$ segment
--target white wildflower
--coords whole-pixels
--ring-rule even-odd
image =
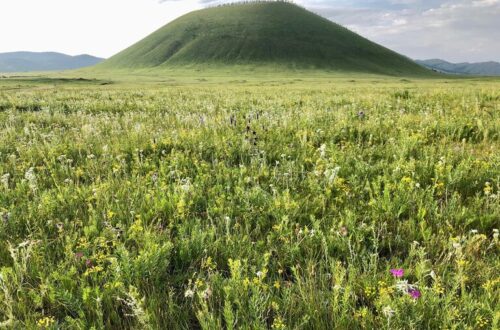
[[[19,248],[23,248],[29,246],[32,242],[29,240],[22,242],[18,245]]]
[[[326,144],[322,144],[318,150],[320,153],[321,158],[324,158],[326,155]]]
[[[397,290],[402,292],[406,294],[411,287],[411,285],[409,285],[407,280],[401,280],[397,282],[395,286]]]
[[[190,192],[192,186],[189,178],[182,180],[181,189],[183,192],[188,193]]]
[[[9,189],[9,185],[10,175],[11,174],[7,173],[3,175],[2,176],[0,179],[1,184],[2,184],[7,191]]]
[[[25,173],[25,178],[28,182],[29,186],[32,191],[36,191],[37,189],[37,179],[33,167],[31,167]]]
[[[155,184],[158,182],[158,177],[159,179],[158,172],[157,174],[156,172],[152,174],[151,179],[154,185]]]
[[[194,297],[194,291],[190,289],[187,289],[184,294],[184,295],[186,298],[190,298]]]
[[[338,167],[336,167],[332,169],[327,169],[324,173],[324,174],[327,179],[329,183],[329,184],[333,183],[335,179],[336,179],[341,168],[337,166]]]
[[[391,306],[385,306],[382,310],[383,315],[387,318],[392,318],[390,317],[394,316],[395,312],[392,308]]]

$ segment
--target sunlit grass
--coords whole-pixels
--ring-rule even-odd
[[[0,213],[0,324],[8,328],[120,329],[239,328],[253,329],[498,328],[499,253],[499,83],[493,80],[407,81],[378,77],[238,79],[246,82],[220,82],[224,79],[208,75],[206,79],[186,77],[159,84],[152,77],[146,86],[130,80],[107,85],[97,83],[0,80]]]

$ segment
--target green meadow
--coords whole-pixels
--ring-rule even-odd
[[[500,327],[499,227],[500,131],[500,79],[436,77],[432,79],[404,78],[355,74],[241,74],[235,78],[215,70],[207,72],[172,72],[136,74],[82,72],[82,78],[32,76],[0,78],[0,329],[496,329]]]

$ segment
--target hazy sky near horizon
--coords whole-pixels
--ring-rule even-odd
[[[410,57],[417,59],[440,58],[454,62],[500,60],[500,0],[297,0],[296,3],[347,27],[363,36]],[[19,51],[56,51],[74,55],[85,53],[103,57],[108,57],[126,48],[177,17],[193,10],[221,3],[235,1],[204,0],[0,0],[0,52]]]

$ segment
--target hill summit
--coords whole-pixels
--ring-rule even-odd
[[[365,72],[396,75],[401,74],[426,74],[430,71],[423,68],[407,58],[362,37],[337,24],[294,4],[282,1],[270,2],[260,1],[219,6],[191,12],[173,21],[139,42],[102,63],[99,67],[105,69],[142,69],[153,68],[157,69],[183,66],[230,65],[268,65],[296,69],[325,69],[338,71]]]

